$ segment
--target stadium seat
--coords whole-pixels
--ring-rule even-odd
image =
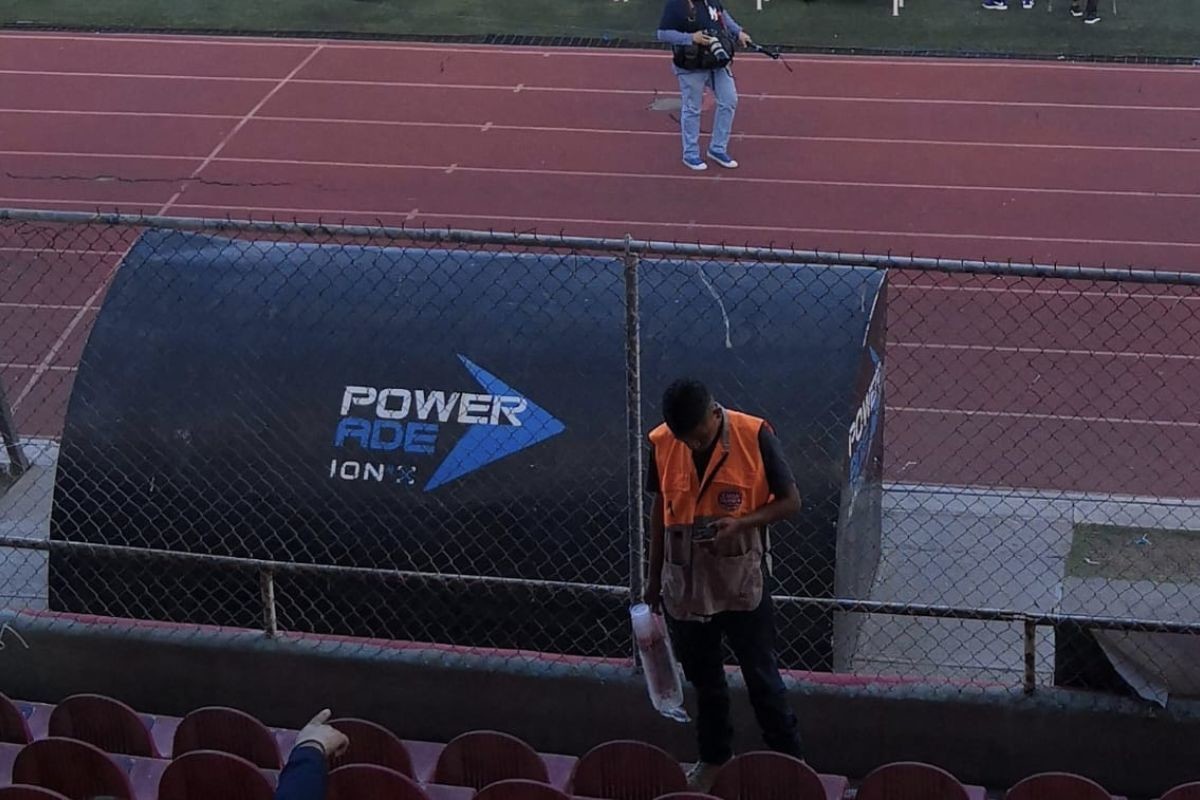
[[[687,780],[681,765],[664,750],[642,742],[619,740],[599,745],[586,753],[575,766],[571,778],[569,791],[574,795],[611,800],[654,800],[663,795],[687,790]]]
[[[1192,782],[1177,786],[1162,795],[1161,800],[1200,800],[1200,782]]]
[[[274,736],[259,720],[240,710],[224,707],[205,707],[191,712],[181,720],[175,732],[172,751],[175,757],[197,750],[215,750],[239,756],[262,768],[278,771],[282,766],[279,752]]]
[[[483,789],[476,795],[475,800],[569,800],[569,796],[554,787],[542,782],[520,779],[511,779],[493,783]]]
[[[446,745],[442,743],[418,740],[401,739],[412,760],[416,779],[423,784],[431,781],[439,758]]]
[[[18,755],[25,745],[6,743],[0,743],[0,785],[3,785],[11,781],[12,768]]]
[[[540,755],[547,768],[549,776],[549,783],[556,788],[565,791],[570,779],[571,774],[578,761],[578,757],[551,753],[541,752]]]
[[[17,756],[12,771],[12,783],[26,784],[54,790],[74,800],[106,795],[122,799],[134,797],[133,790],[124,771],[100,749],[90,744],[69,739],[50,737],[26,745]]]
[[[390,800],[430,800],[423,789],[411,778],[396,771],[381,766],[370,764],[351,764],[333,769],[329,774],[327,800],[376,800],[381,797]]]
[[[720,800],[714,795],[706,794],[692,791],[670,793],[661,796],[655,800]]]
[[[26,785],[13,785],[0,788],[0,800],[71,800],[63,794],[48,789]]]
[[[492,783],[509,779],[524,779],[549,783],[548,769],[538,753],[522,740],[507,734],[493,731],[475,731],[458,736],[446,745],[439,756],[431,782],[480,789]]]
[[[879,767],[867,775],[859,788],[856,796],[857,800],[927,800],[932,797],[941,800],[972,800],[966,789],[952,774],[938,767],[918,762],[896,762]],[[986,794],[978,799],[983,800]]]
[[[178,726],[181,718],[163,715],[139,713],[139,717],[149,732],[156,749],[160,753],[160,757],[167,757],[172,751],[174,733]]]
[[[1005,800],[1112,800],[1112,795],[1094,781],[1078,775],[1068,773],[1046,772],[1025,778],[1012,787],[1005,795]]]
[[[375,723],[363,719],[346,718],[331,720],[329,724],[343,733],[349,738],[350,744],[345,752],[331,761],[333,768],[351,764],[372,764],[388,768],[411,778],[416,778],[411,756],[402,741],[389,730]]]
[[[847,780],[830,775],[831,781],[826,782],[810,767],[798,758],[770,751],[757,751],[740,755],[727,762],[717,773],[710,791],[722,800],[828,800],[834,800],[844,795]]]
[[[272,785],[258,768],[248,760],[228,753],[209,750],[197,750],[179,756],[172,760],[163,773],[158,786],[158,800],[212,800],[216,798],[227,798],[239,800],[272,800],[274,793]]]
[[[14,703],[6,695],[0,694],[0,742],[25,745],[33,740],[25,717]]]
[[[143,758],[109,754],[110,758],[124,769],[136,796],[139,800],[152,799],[156,797],[162,775],[171,762],[163,758]]]
[[[139,715],[127,705],[115,699],[95,694],[75,694],[61,701],[51,712],[48,731],[50,736],[70,738],[90,743],[107,752],[150,758],[160,757],[149,732]]]

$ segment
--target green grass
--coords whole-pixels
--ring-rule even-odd
[[[1131,581],[1146,580],[1161,582],[1196,582],[1200,573],[1200,532],[1181,531],[1087,524],[1076,524],[1065,572],[1071,577],[1088,578],[1096,577]]]
[[[1088,27],[1067,14],[1068,0],[1043,1],[1033,11],[1022,10],[1016,1],[1006,13],[982,11],[977,0],[910,0],[899,18],[891,17],[891,0],[769,0],[763,12],[755,12],[753,0],[727,0],[727,6],[761,42],[809,47],[991,52],[1015,54],[1200,57],[1200,0],[1118,0],[1118,15],[1112,15],[1112,0],[1101,0],[1102,23]],[[296,32],[300,31],[415,36],[500,34],[621,38],[642,41],[652,38],[663,0],[281,0],[8,0],[0,11],[0,24]]]

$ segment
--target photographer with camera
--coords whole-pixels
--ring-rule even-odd
[[[708,157],[723,167],[734,168],[739,165],[728,153],[727,148],[738,98],[736,87],[730,65],[738,45],[745,47],[750,45],[751,38],[723,7],[720,0],[667,0],[657,34],[658,40],[673,45],[673,69],[679,80],[682,100],[680,119],[683,142],[683,163],[693,170],[706,170],[708,164],[700,157],[699,144],[701,104],[706,85],[712,90],[716,99],[716,112],[711,139],[707,152]]]

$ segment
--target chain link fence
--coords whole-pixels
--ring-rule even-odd
[[[796,672],[957,686],[1129,688],[1156,701],[1197,692],[1195,633],[1200,625],[1200,482],[1193,464],[1200,447],[1200,276],[478,232],[0,212],[0,391],[6,460],[0,502],[2,604],[38,612],[263,629],[272,636],[327,635],[347,649],[373,643],[496,654],[530,662],[630,663],[627,606],[644,579],[646,434],[659,420],[658,399],[665,384],[683,373],[705,378],[723,404],[769,418],[779,434],[806,503],[800,516],[771,530],[781,662]]]

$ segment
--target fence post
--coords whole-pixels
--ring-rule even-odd
[[[643,453],[640,360],[639,263],[638,255],[632,252],[631,237],[627,235],[624,259],[626,330],[627,431],[629,519],[629,579],[630,603],[640,602],[643,592],[645,532],[643,476]]]
[[[3,441],[10,464],[9,471],[14,478],[18,477],[28,470],[29,464],[19,440],[4,384],[0,377],[0,437]]]
[[[260,585],[263,608],[263,625],[267,638],[275,638],[278,632],[273,575],[273,569],[263,569],[260,574]]]

